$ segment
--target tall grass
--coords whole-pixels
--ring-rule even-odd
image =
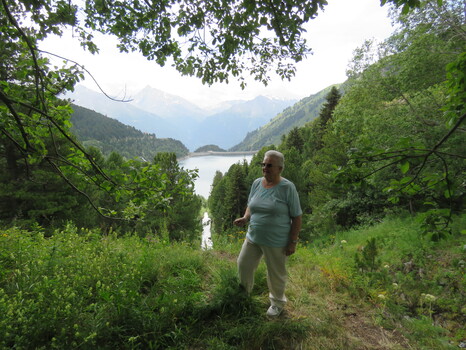
[[[464,237],[458,234],[436,244],[421,238],[416,221],[407,218],[389,220],[376,226],[338,233],[335,237],[301,247],[289,260],[289,284],[287,294],[290,301],[283,316],[271,321],[265,317],[268,301],[265,265],[259,266],[253,295],[246,295],[238,284],[236,276],[236,257],[241,245],[240,234],[215,240],[214,250],[205,251],[184,243],[167,243],[154,237],[141,238],[134,236],[103,236],[98,232],[80,230],[71,225],[47,238],[39,227],[32,232],[15,228],[0,232],[0,349],[61,349],[68,348],[91,349],[387,349],[448,349],[465,338]],[[372,237],[377,248],[372,267],[364,264],[363,251]],[[465,218],[458,220],[454,231],[458,233]]]
[[[288,321],[288,326],[277,331],[278,325],[267,322],[264,316],[266,304],[261,296],[247,296],[238,285],[234,260],[210,251],[205,252],[185,244],[167,244],[152,238],[102,236],[94,232],[82,231],[71,226],[46,238],[39,230],[29,232],[13,228],[0,234],[0,277],[0,347],[4,349],[60,349],[69,348],[92,349],[194,349],[263,348],[264,344],[273,346],[283,341],[282,334],[296,343],[305,336],[305,325],[299,322]]]
[[[297,275],[294,289],[302,289],[305,285],[313,295],[322,295],[325,300],[329,300],[330,307],[342,307],[357,313],[357,309],[370,307],[370,314],[375,325],[381,326],[388,330],[403,330],[404,337],[413,344],[412,348],[427,349],[451,349],[466,339],[466,276],[465,272],[466,250],[464,231],[466,216],[456,218],[453,227],[453,234],[440,242],[434,242],[423,236],[418,222],[414,217],[394,218],[388,219],[378,225],[340,232],[333,237],[317,242],[297,254],[292,272]],[[362,263],[371,241],[375,242],[376,252],[373,260]],[[305,266],[310,266],[309,274],[303,273]]]

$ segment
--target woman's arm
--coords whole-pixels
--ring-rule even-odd
[[[289,242],[286,248],[285,249],[285,255],[289,256],[293,254],[296,250],[296,246],[299,238],[299,233],[301,229],[302,223],[302,215],[290,219],[292,220],[291,221],[291,227],[289,237]]]
[[[244,217],[239,218],[235,220],[234,220],[233,224],[237,226],[244,226],[249,220],[251,215],[250,212],[249,207],[247,207],[243,216]]]

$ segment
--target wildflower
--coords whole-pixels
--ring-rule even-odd
[[[434,296],[432,296],[434,295],[422,293],[421,296],[422,299],[429,302],[433,302],[438,298]]]
[[[384,294],[380,294],[379,293],[378,298],[382,300],[386,299],[385,295]]]
[[[341,244],[345,244],[348,242],[345,240],[341,240],[340,244],[341,242]]]
[[[388,269],[389,268],[391,267],[387,264],[383,266],[385,267],[384,268]]]

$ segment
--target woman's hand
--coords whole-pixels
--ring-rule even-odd
[[[237,218],[239,219],[234,220],[233,224],[236,226],[244,226],[248,221],[248,219],[244,217],[240,217],[242,218]]]
[[[289,256],[295,253],[296,249],[297,243],[290,242],[287,247],[286,246],[284,252],[286,256]]]
[[[244,217],[239,218],[235,220],[234,220],[233,224],[236,226],[242,226],[246,225],[249,220],[251,216],[251,214],[249,208],[250,207],[247,207],[243,216]]]

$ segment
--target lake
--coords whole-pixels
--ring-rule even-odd
[[[236,153],[232,155],[218,155],[192,156],[178,161],[181,167],[192,170],[198,169],[199,176],[195,181],[195,190],[196,194],[200,195],[207,199],[210,195],[211,187],[216,171],[220,171],[224,175],[232,165],[239,162],[242,163],[244,159],[249,163],[252,158],[253,154],[238,154]]]

